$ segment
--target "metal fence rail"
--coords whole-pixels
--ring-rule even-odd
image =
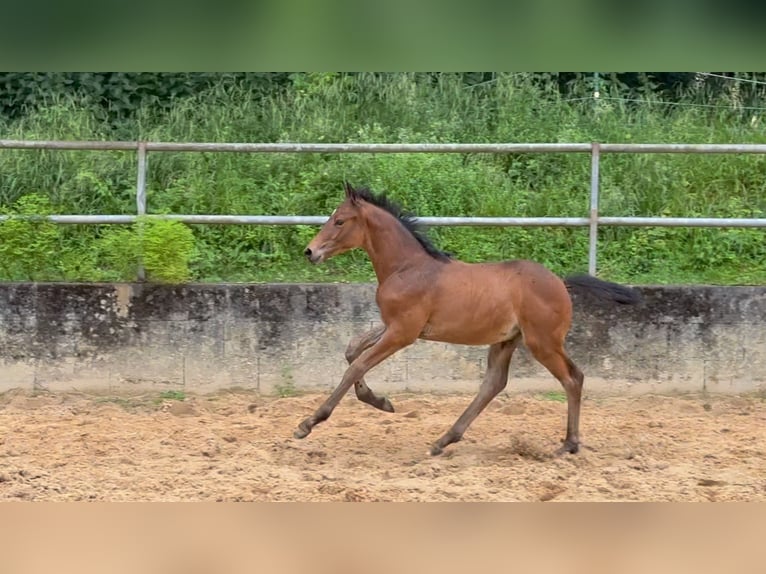
[[[60,224],[131,224],[141,216],[152,218],[175,220],[191,224],[300,225],[322,225],[328,216],[230,215],[147,215],[146,180],[148,167],[147,156],[149,152],[223,152],[246,153],[489,153],[591,153],[590,209],[588,217],[420,217],[419,221],[430,226],[589,226],[588,272],[592,275],[596,274],[598,226],[642,226],[748,228],[766,228],[766,218],[691,218],[669,217],[602,217],[598,210],[600,157],[601,153],[647,153],[766,154],[766,144],[622,144],[596,143],[422,143],[418,144],[310,143],[208,143],[184,142],[92,141],[21,140],[0,140],[0,149],[19,149],[26,150],[43,149],[58,150],[135,151],[137,156],[136,215],[52,215],[44,218]],[[0,216],[1,223],[8,216]]]

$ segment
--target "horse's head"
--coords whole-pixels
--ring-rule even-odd
[[[307,247],[304,253],[312,263],[318,264],[331,257],[361,246],[364,242],[365,232],[365,224],[361,214],[361,200],[351,185],[346,182],[345,187],[346,196],[344,200],[333,212],[330,217]]]

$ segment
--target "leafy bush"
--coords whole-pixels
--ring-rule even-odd
[[[175,221],[149,220],[138,224],[137,233],[141,247],[142,261],[147,273],[147,278],[153,281],[171,283],[180,283],[188,281],[191,275],[189,265],[193,257],[194,241],[192,232],[185,224]]]
[[[140,219],[137,223],[129,228],[110,231],[101,240],[99,246],[108,271],[116,280],[131,280],[135,278],[138,267],[141,263],[146,271],[146,280],[161,283],[182,283],[188,281],[191,276],[189,264],[193,258],[195,245],[192,231],[184,224],[176,221],[144,219]]]
[[[49,199],[39,194],[29,194],[19,199],[10,207],[0,207],[0,214],[9,217],[0,223],[0,272],[5,279],[18,281],[23,280],[37,281],[55,278],[59,269],[58,258],[61,230],[56,224],[41,219],[33,220],[21,218],[31,216],[43,216],[51,214],[53,210]]]

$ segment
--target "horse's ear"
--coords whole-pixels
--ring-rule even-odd
[[[358,194],[351,184],[347,180],[344,184],[346,198],[350,200],[352,204],[356,204],[358,198]]]

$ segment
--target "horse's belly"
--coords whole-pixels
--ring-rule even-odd
[[[432,320],[427,323],[421,332],[420,338],[426,340],[469,345],[488,345],[511,339],[518,334],[518,326],[514,316],[504,317],[496,315],[482,320],[476,319],[461,321],[454,317],[440,321]]]
[[[422,332],[421,338],[431,340],[458,344],[477,345],[493,344],[510,339],[518,332],[518,323],[513,293],[509,286],[509,280],[505,265],[464,265],[455,267],[452,275],[443,277],[442,284],[436,288],[430,303],[431,312],[426,325]]]

